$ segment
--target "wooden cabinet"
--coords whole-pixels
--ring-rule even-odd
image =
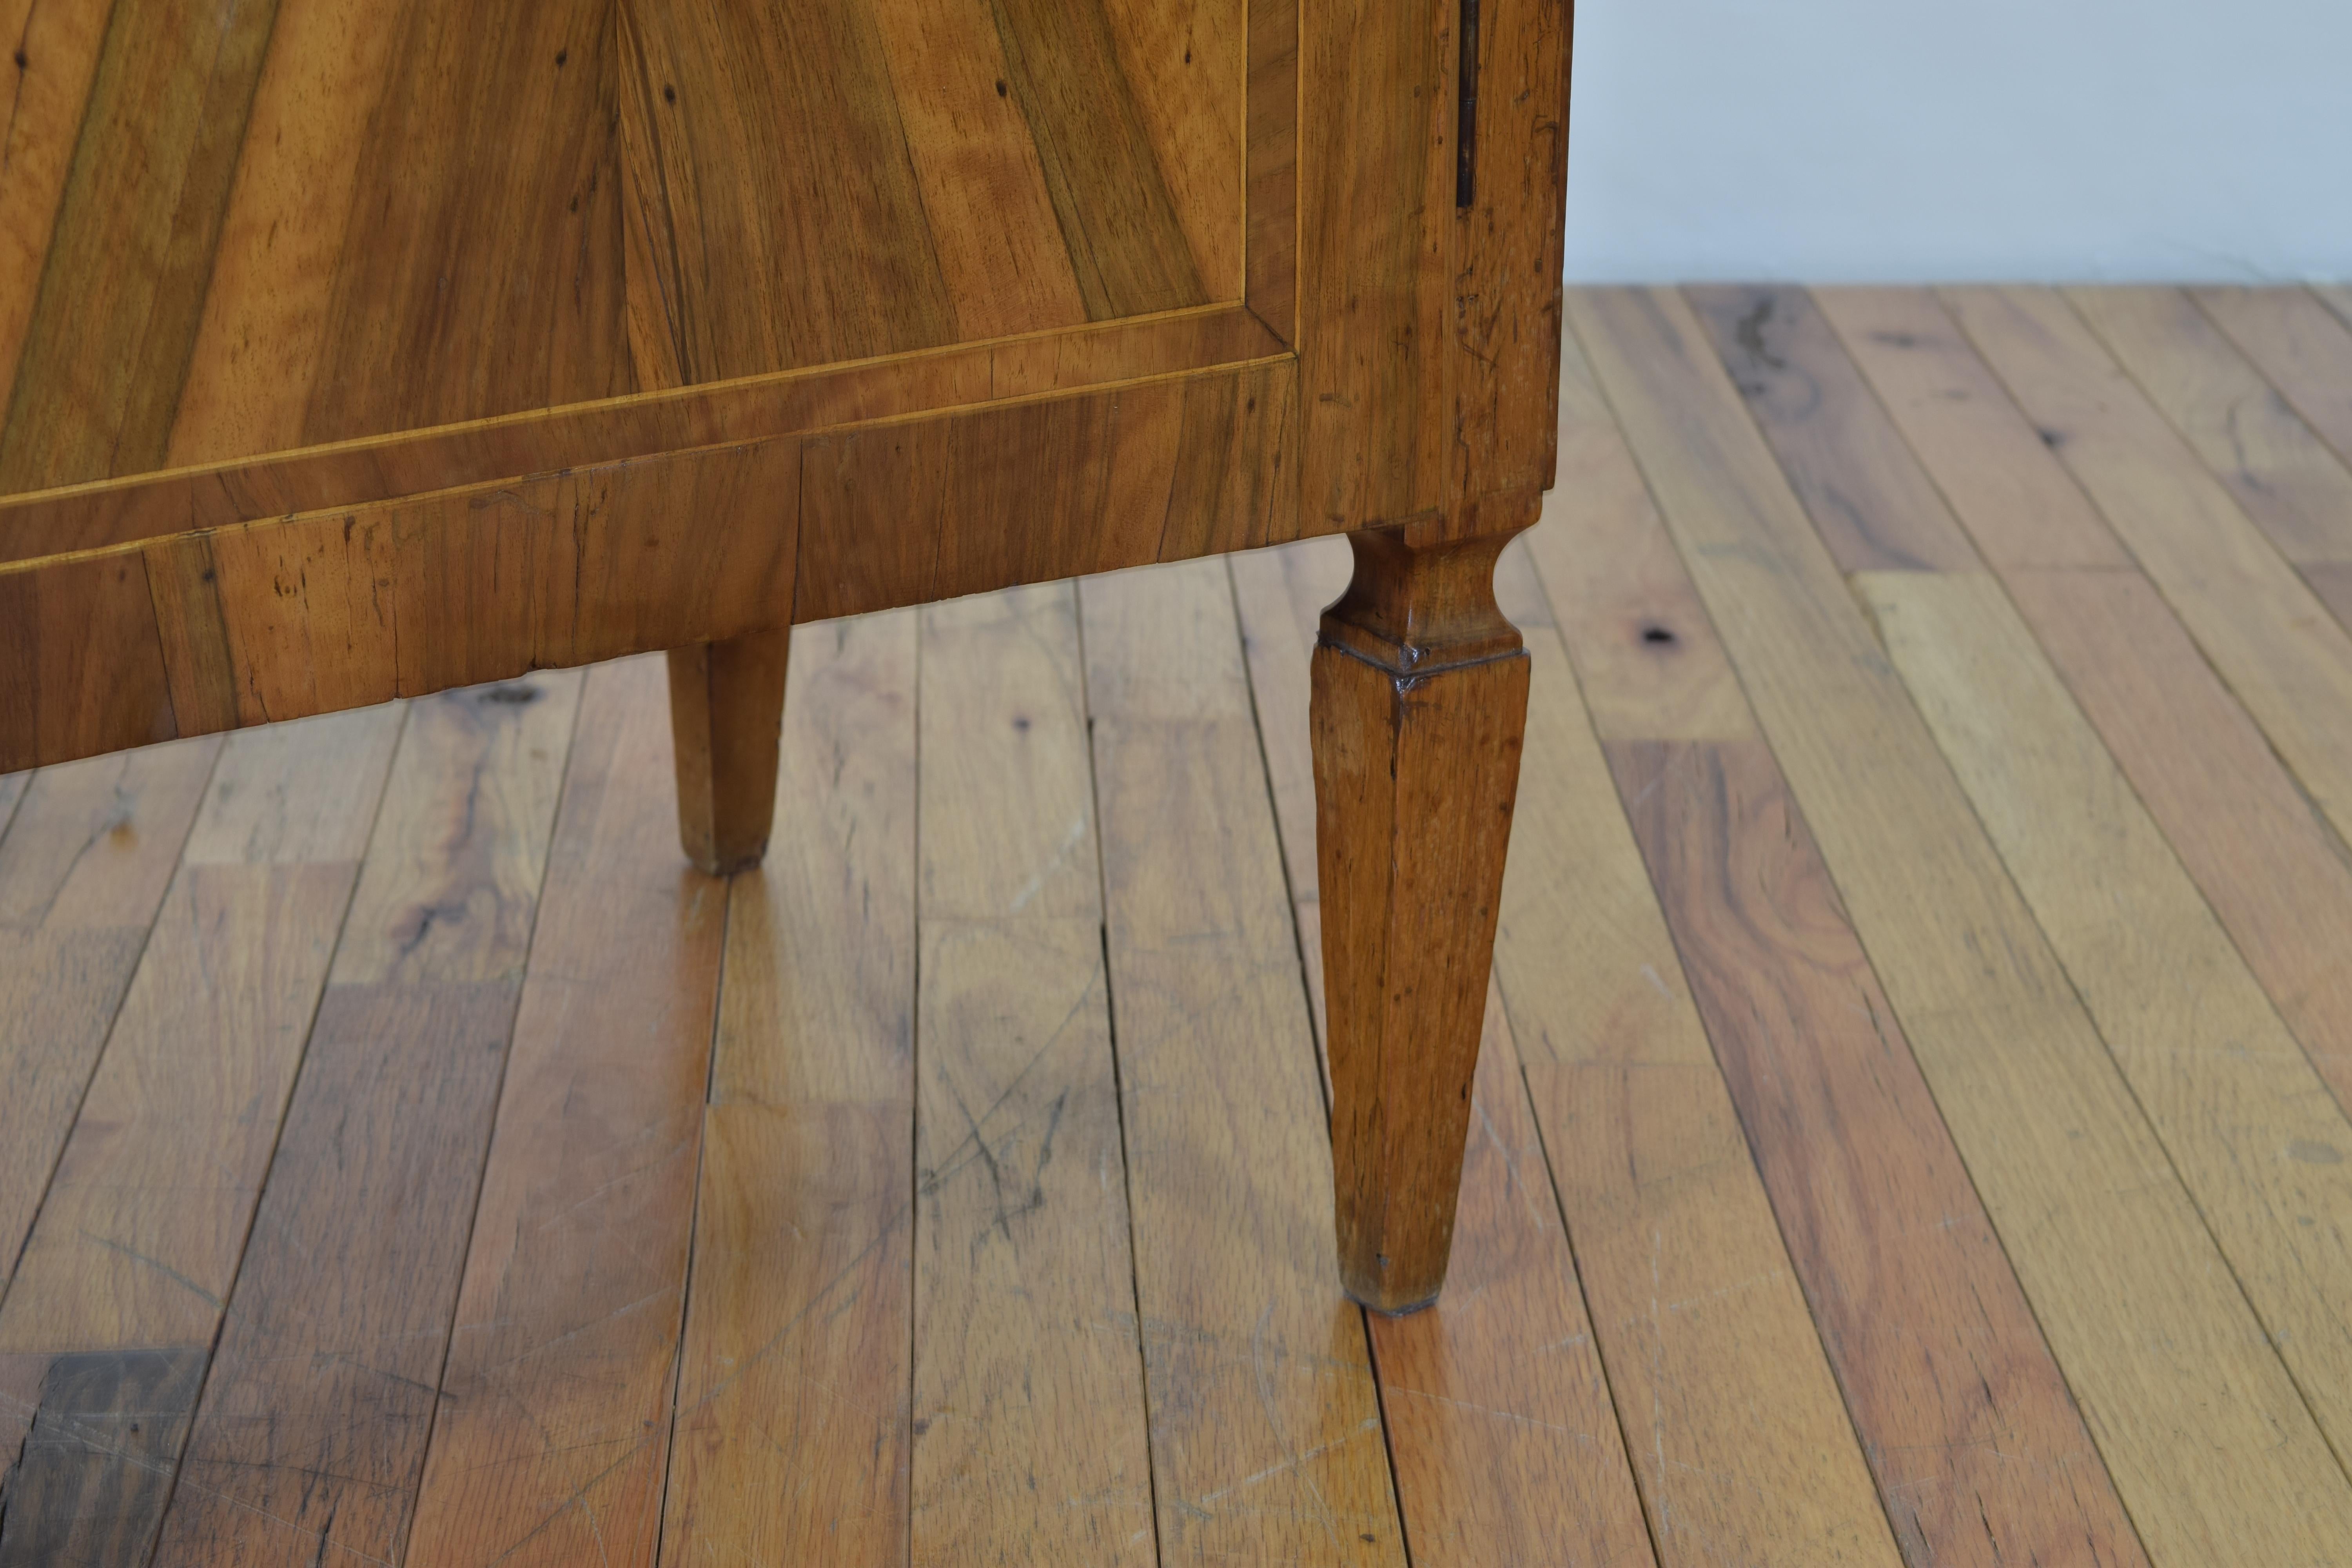
[[[1525,663],[1487,583],[1498,543],[1531,521],[1553,468],[1569,20],[1563,0],[66,0],[23,18],[0,126],[0,771],[658,648],[670,650],[685,839],[706,866],[756,858],[767,825],[786,625],[1333,531],[1358,534],[1358,584],[1327,618],[1316,712],[1345,1274],[1352,1291],[1389,1309],[1425,1300],[1441,1279],[1525,696]]]

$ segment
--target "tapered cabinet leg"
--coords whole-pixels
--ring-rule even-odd
[[[1495,605],[1491,577],[1505,536],[1417,549],[1387,531],[1354,534],[1355,575],[1346,595],[1325,612],[1313,664],[1312,721],[1339,1258],[1344,1287],[1359,1302],[1384,1312],[1412,1311],[1437,1296],[1447,1264],[1524,729],[1530,665],[1518,636]]]
[[[789,633],[782,629],[750,634],[724,642],[672,649],[667,656],[681,842],[688,859],[704,871],[721,876],[757,864],[766,849],[774,811]]]

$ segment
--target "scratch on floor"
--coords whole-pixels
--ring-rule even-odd
[[[1587,1445],[1594,1444],[1594,1439],[1590,1435],[1564,1426],[1517,1412],[1479,1405],[1473,1402],[1391,1384],[1387,1391],[1392,1394],[1402,1394],[1496,1419],[1520,1424],[1565,1436]]]
[[[1776,1267],[1713,1289],[1667,1303],[1664,1310],[1670,1312],[1723,1299],[1780,1278],[1783,1270]]]
[[[1087,815],[1082,812],[1071,824],[1060,844],[1046,863],[1027,879],[1010,902],[1007,913],[1019,913],[1043,890],[1047,881],[1061,867],[1087,836],[1089,824]]]
[[[223,1306],[222,1300],[186,1275],[155,1258],[86,1227],[78,1227],[79,1234],[84,1238],[111,1251],[123,1255],[160,1273],[189,1291],[216,1310]]]
[[[1307,1459],[1337,1445],[1326,1445],[1305,1456],[1299,1453],[1282,1423],[1265,1352],[1275,1305],[1269,1300],[1253,1331],[1251,1343],[1251,1364],[1259,1402],[1279,1447],[1286,1457],[1286,1462],[1261,1473],[1257,1479],[1288,1471],[1299,1471]],[[1334,1516],[1311,1475],[1300,1471],[1299,1479],[1314,1505],[1317,1517],[1335,1551],[1345,1554]],[[1339,1440],[1342,1442],[1361,1433],[1361,1427]],[[1377,1428],[1377,1416],[1369,1419],[1366,1425]]]

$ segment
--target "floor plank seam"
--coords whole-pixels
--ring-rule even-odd
[[[1150,1362],[1141,1296],[1140,1250],[1135,1219],[1137,1186],[1128,1128],[1128,1107],[1108,927],[1111,900],[1108,858],[1103,847],[1103,806],[1086,641],[1086,617],[1083,611],[1084,583],[1070,585],[1070,602],[1077,651],[1078,691],[1087,768],[1098,904],[1097,943],[1105,994],[1104,1016],[1111,1061],[1113,1096],[1118,1136],[1129,1265],[1128,1279],[1140,1389],[1144,1390],[1147,1460],[1145,1468],[1154,1564],[1166,1562],[1160,1498],[1160,1467],[1153,1453],[1159,1438],[1151,1411]]]
[[[70,1117],[66,1119],[68,1136],[59,1140],[57,1153],[42,1181],[41,1195],[28,1216],[15,1252],[0,1273],[0,1310],[4,1308],[36,1229],[58,1165],[62,1163],[72,1126],[78,1123],[90,1087],[105,1057],[104,1043],[94,1056]],[[161,919],[164,900],[158,898],[154,914],[148,920],[138,948],[123,973],[125,977],[101,1038],[109,1044],[131,989],[130,980],[143,962],[156,921]],[[197,796],[200,802],[210,790],[226,742],[216,737],[205,742],[214,746],[213,760]],[[26,776],[26,786],[11,804],[10,826],[30,791],[30,780],[38,771]],[[183,846],[195,826],[195,814],[191,812],[186,832],[180,836]],[[10,1473],[11,1466],[0,1466],[0,1479]],[[175,875],[181,852],[174,850],[173,858]],[[0,829],[0,847],[5,844],[5,829]]]

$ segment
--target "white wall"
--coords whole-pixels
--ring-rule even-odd
[[[1570,280],[2272,279],[2352,278],[2352,0],[1581,0],[1577,4],[1566,267]]]

